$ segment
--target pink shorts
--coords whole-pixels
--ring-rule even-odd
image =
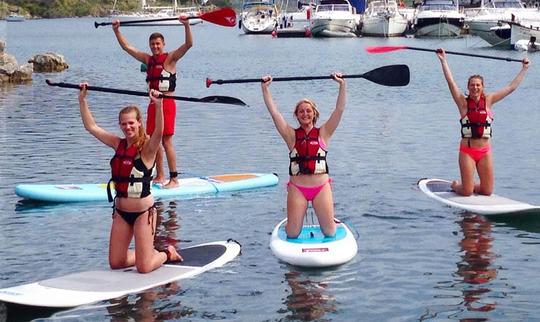
[[[486,155],[491,151],[491,147],[489,144],[485,146],[480,148],[475,148],[462,145],[460,145],[459,151],[468,155],[477,163]]]
[[[304,196],[307,201],[313,201],[314,199],[326,184],[328,184],[332,182],[332,178],[329,178],[328,181],[318,186],[309,187],[303,186],[298,185],[290,181],[287,183],[287,187],[293,186],[301,192]]]
[[[164,98],[163,100],[164,126],[163,135],[174,135],[175,129],[176,108],[176,104],[174,99],[168,99]],[[147,112],[146,131],[149,136],[154,132],[155,126],[155,106],[152,101],[151,101],[148,107]]]

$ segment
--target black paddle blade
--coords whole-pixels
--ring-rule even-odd
[[[211,103],[218,103],[243,106],[248,106],[246,103],[241,100],[237,98],[226,96],[208,96],[199,99],[200,102]]]
[[[403,64],[398,65],[391,65],[380,67],[365,73],[361,75],[361,77],[378,84],[388,86],[405,86],[409,84],[410,80],[410,71],[408,66]]]

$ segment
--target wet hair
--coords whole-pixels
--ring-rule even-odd
[[[468,80],[468,85],[470,84],[471,80],[475,79],[479,79],[480,80],[482,85],[484,85],[484,80],[482,76],[477,74],[470,76]]]
[[[137,106],[131,105],[123,108],[119,113],[119,125],[120,123],[120,117],[124,114],[135,113],[136,117],[136,120],[141,124],[139,127],[136,139],[135,140],[134,145],[137,147],[138,151],[141,151],[147,138],[145,130],[143,124],[142,115],[140,110]]]
[[[299,106],[303,103],[310,105],[313,110],[314,114],[313,122],[314,126],[320,115],[320,113],[315,103],[309,99],[308,98],[304,98],[297,102],[297,103],[294,110],[294,116],[297,117],[297,114]]]
[[[149,41],[151,41],[155,39],[161,39],[164,43],[164,37],[161,33],[157,32],[153,33],[149,36]]]

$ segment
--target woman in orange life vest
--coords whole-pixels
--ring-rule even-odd
[[[178,261],[182,259],[174,247],[169,246],[161,252],[154,249],[154,237],[156,225],[156,210],[154,206],[154,200],[150,192],[150,186],[157,152],[162,138],[163,124],[163,117],[162,100],[158,98],[161,93],[155,90],[151,90],[149,96],[156,107],[155,130],[149,138],[145,133],[140,110],[135,106],[129,106],[122,109],[119,114],[119,126],[125,137],[122,138],[105,130],[97,125],[90,111],[87,101],[87,84],[82,82],[79,97],[80,113],[85,129],[100,141],[115,150],[115,155],[111,161],[112,175],[112,180],[115,184],[116,196],[114,201],[109,250],[109,264],[112,269],[126,268],[135,265],[139,273],[147,273],[156,269],[167,261]],[[129,246],[133,237],[135,238],[135,251],[129,250]]]
[[[304,216],[310,200],[316,213],[321,229],[325,236],[335,236],[336,227],[334,217],[333,197],[326,162],[327,146],[331,137],[339,124],[346,104],[346,83],[341,73],[335,73],[331,76],[339,85],[339,91],[336,106],[329,119],[317,129],[315,125],[319,117],[319,112],[315,104],[310,99],[302,99],[296,105],[294,114],[300,126],[296,129],[289,125],[276,106],[269,89],[272,80],[272,76],[263,76],[262,81],[262,91],[265,103],[277,129],[287,145],[289,149],[290,164],[289,169],[290,179],[288,183],[287,206],[287,216],[286,233],[289,238],[297,238],[302,228]]]
[[[193,38],[187,15],[183,14],[178,17],[185,30],[185,39],[184,44],[169,53],[165,52],[165,41],[163,35],[159,33],[154,33],[149,36],[149,46],[152,54],[145,53],[130,45],[120,32],[120,20],[113,20],[112,27],[118,42],[124,51],[140,62],[147,65],[147,76],[146,80],[150,89],[158,90],[168,95],[172,95],[176,88],[176,64],[186,53],[193,45]],[[162,142],[169,169],[169,182],[162,187],[167,188],[173,188],[179,186],[176,156],[173,143],[173,137],[175,130],[176,106],[175,100],[171,99],[163,99],[164,111],[164,126]],[[160,148],[156,159],[157,173],[154,183],[164,183],[165,179],[162,152]],[[154,130],[153,121],[155,108],[151,100],[147,110],[147,132],[150,136]]]
[[[514,91],[519,85],[523,79],[529,66],[529,61],[526,57],[522,62],[522,68],[514,79],[506,86],[493,93],[484,93],[484,87],[483,78],[479,75],[474,75],[469,78],[467,87],[469,92],[468,97],[462,93],[454,80],[443,49],[437,49],[437,55],[440,60],[443,72],[449,87],[452,96],[458,108],[460,114],[461,132],[462,137],[459,149],[459,163],[461,175],[461,182],[453,181],[452,186],[453,190],[460,195],[469,196],[475,193],[483,195],[491,195],[494,187],[493,162],[490,143],[491,131],[491,124],[493,120],[492,106]],[[480,184],[475,184],[474,179],[475,168],[480,180]]]

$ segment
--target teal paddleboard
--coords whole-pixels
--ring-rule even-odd
[[[175,197],[178,198],[192,198],[203,195],[225,192],[231,192],[266,187],[276,185],[278,181],[277,175],[268,173],[239,173],[235,174],[228,174],[205,177],[201,177],[181,178],[179,187],[168,189],[163,188],[159,185],[152,185],[152,193],[154,197],[159,198]],[[99,184],[21,184],[16,186],[15,191],[18,196],[25,199],[47,202],[65,203],[72,202],[107,201],[107,183]]]

